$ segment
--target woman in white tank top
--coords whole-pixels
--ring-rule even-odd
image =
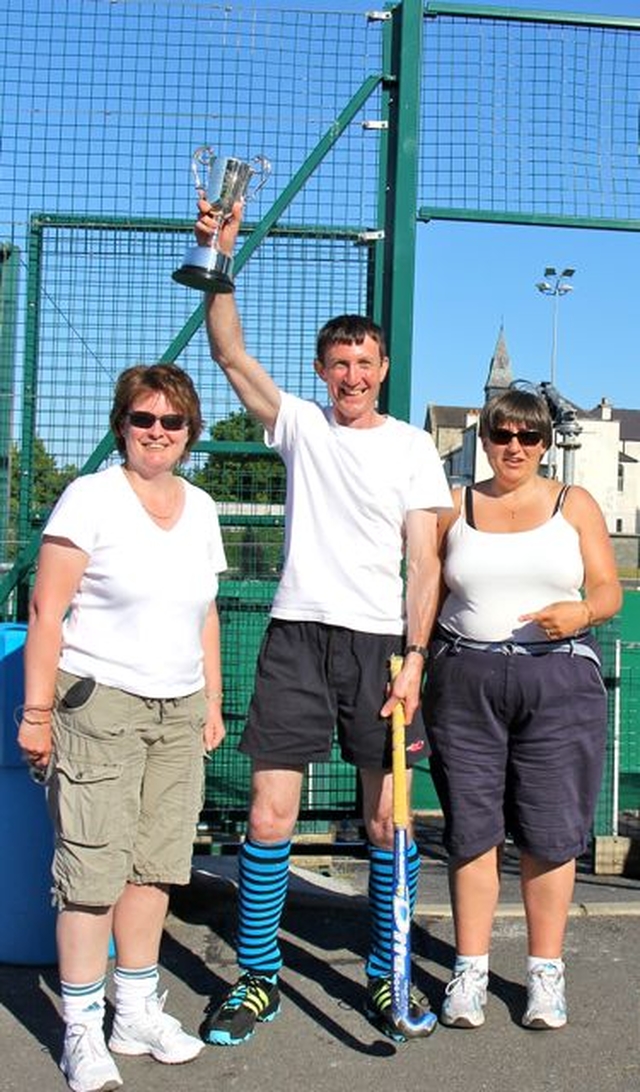
[[[527,391],[510,389],[485,405],[478,430],[493,476],[454,494],[454,510],[442,513],[439,530],[443,568],[444,596],[429,661],[423,711],[432,749],[432,772],[445,814],[445,842],[450,854],[451,889],[456,937],[456,961],[440,1018],[448,1026],[479,1027],[484,1021],[492,921],[499,894],[500,857],[508,833],[520,850],[522,888],[528,931],[527,1006],[522,1023],[533,1028],[558,1028],[565,1023],[563,940],[573,889],[576,857],[586,849],[601,775],[606,737],[606,696],[590,627],[613,616],[621,605],[621,592],[607,529],[598,505],[585,489],[545,478],[539,468],[552,439],[552,423],[545,400]]]

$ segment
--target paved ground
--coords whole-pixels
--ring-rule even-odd
[[[366,943],[366,862],[343,858],[321,872],[295,866],[283,932],[284,971],[282,976],[283,1012],[276,1022],[259,1027],[251,1043],[235,1048],[208,1047],[191,1065],[163,1067],[149,1058],[118,1060],[127,1092],[191,1092],[203,1088],[228,1092],[300,1092],[388,1092],[392,1089],[439,1089],[455,1092],[636,1092],[640,1086],[640,882],[619,877],[596,877],[581,869],[566,940],[570,1026],[559,1032],[527,1032],[518,1024],[524,1007],[523,975],[525,938],[517,885],[517,864],[512,854],[506,861],[503,895],[495,927],[486,1025],[475,1032],[438,1028],[431,1038],[397,1046],[378,1034],[362,1016],[362,964]],[[162,985],[169,988],[168,1008],[191,1030],[197,1029],[208,995],[221,992],[235,974],[232,938],[235,903],[235,857],[196,857],[192,885],[173,900],[162,949]],[[66,1084],[56,1068],[61,1040],[55,967],[19,967],[0,965],[0,1092],[64,1092]],[[426,846],[413,942],[415,983],[438,1009],[453,957],[444,861],[436,846]]]

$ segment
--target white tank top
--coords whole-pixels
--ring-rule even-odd
[[[556,601],[579,600],[584,573],[578,533],[558,509],[546,523],[531,530],[512,533],[496,533],[477,530],[466,521],[463,497],[460,515],[448,531],[443,576],[448,592],[439,617],[440,623],[457,635],[483,641],[515,640],[521,642],[544,641],[545,634],[535,623],[518,621],[520,616],[540,609]]]

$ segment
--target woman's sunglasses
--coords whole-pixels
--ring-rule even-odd
[[[187,423],[187,419],[184,415],[178,414],[167,414],[158,416],[146,411],[132,411],[127,414],[130,424],[136,428],[151,429],[158,420],[162,428],[166,431],[178,431],[186,427]]]
[[[540,443],[543,439],[542,435],[539,431],[526,429],[524,430],[514,431],[504,428],[495,428],[489,430],[489,438],[492,443],[499,446],[507,446],[515,437],[522,447],[533,447]]]

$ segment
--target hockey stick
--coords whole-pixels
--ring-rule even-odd
[[[410,1014],[411,958],[411,918],[407,871],[407,834],[409,823],[405,745],[405,726],[403,705],[400,701],[394,708],[392,716],[392,768],[393,790],[394,856],[393,865],[393,925],[392,948],[392,1018],[397,1029],[407,1038],[431,1035],[437,1025],[437,1017],[429,1010],[415,1020]],[[392,682],[402,668],[403,658],[397,654],[390,657],[390,673]]]

